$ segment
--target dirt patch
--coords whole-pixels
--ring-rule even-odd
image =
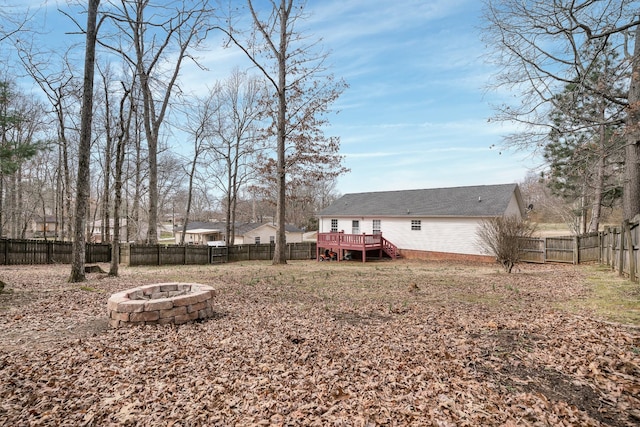
[[[539,342],[545,340],[544,336],[523,334],[518,331],[497,331],[484,340],[476,334],[475,339],[485,344],[481,356],[473,361],[474,368],[486,379],[497,384],[505,393],[520,394],[532,394],[544,397],[543,401],[548,405],[553,402],[560,402],[567,403],[568,407],[587,414],[592,419],[604,425],[615,426],[625,426],[635,418],[636,412],[630,417],[623,416],[611,408],[612,403],[606,401],[606,397],[596,391],[593,386],[570,375],[560,372],[549,367],[537,366],[530,363],[524,363],[516,357],[510,357],[522,347],[529,351]],[[537,417],[530,417],[528,421],[535,422]],[[503,362],[496,365],[495,360]]]
[[[590,296],[585,270],[575,266],[527,265],[511,276],[492,265],[401,261],[377,263],[338,263],[292,262],[285,266],[251,262],[212,266],[123,268],[119,279],[98,274],[81,284],[69,284],[67,266],[32,266],[3,270],[0,279],[7,283],[7,293],[0,294],[0,425],[339,425],[605,425],[616,426],[637,425],[640,419],[640,331],[598,317],[574,303]],[[216,290],[215,317],[194,324],[107,328],[106,305],[110,294],[137,286],[178,280],[212,285]]]

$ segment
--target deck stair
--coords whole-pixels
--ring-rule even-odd
[[[397,246],[396,246],[388,240],[384,238],[380,238],[382,239],[382,249],[389,257],[393,259],[397,259],[399,256],[398,250]]]

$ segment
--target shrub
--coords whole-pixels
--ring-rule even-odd
[[[526,220],[515,216],[497,217],[483,220],[483,221],[477,233],[479,246],[487,253],[495,256],[497,261],[501,264],[507,273],[511,273],[512,269],[520,260],[521,250],[523,247],[523,239],[531,237],[535,230],[535,226]]]

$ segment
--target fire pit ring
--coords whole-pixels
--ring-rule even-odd
[[[113,294],[108,300],[107,306],[110,325],[116,328],[123,326],[153,324],[182,324],[190,321],[201,320],[212,317],[214,313],[212,304],[215,291],[211,286],[194,283],[187,283],[173,282],[147,285],[130,289]]]

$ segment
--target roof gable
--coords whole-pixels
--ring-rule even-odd
[[[522,198],[517,184],[502,184],[500,185],[489,185],[413,190],[389,191],[345,194],[328,207],[319,212],[318,217],[335,216],[400,216],[423,217],[436,216],[459,217],[490,217],[504,215],[514,195],[521,213],[524,213]]]

